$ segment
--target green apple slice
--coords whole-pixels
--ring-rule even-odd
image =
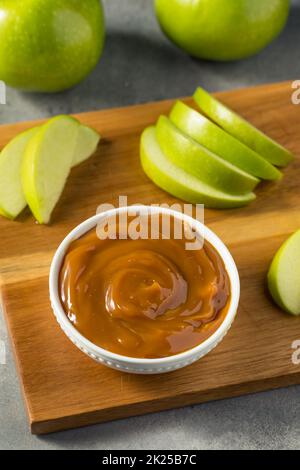
[[[39,223],[48,223],[52,212],[63,190],[72,165],[78,136],[79,126],[78,121],[71,117],[62,115],[51,119],[39,129],[29,142],[26,148],[21,170],[22,182],[25,197],[30,208],[33,214]]]
[[[300,229],[286,240],[277,252],[271,264],[268,274],[268,284],[269,290],[275,302],[285,311],[294,315],[300,315],[300,291],[299,287],[300,283]]]
[[[214,154],[183,133],[175,126],[171,122],[167,117],[161,116],[157,122],[156,133],[158,142],[163,152],[170,161],[181,168],[199,179],[203,182],[219,190],[232,194],[241,194],[251,192],[259,182],[259,180],[243,171]]]
[[[24,153],[29,141],[37,132],[38,128],[33,128],[19,134],[4,147],[0,155],[0,214],[5,217],[12,219],[15,219],[24,209],[27,205],[22,186],[21,177],[21,164]]]
[[[93,155],[96,150],[100,140],[100,136],[97,131],[90,127],[85,125],[80,124],[76,147],[72,166],[75,166],[83,162],[88,159]]]
[[[229,134],[201,114],[180,101],[178,101],[170,112],[170,120],[182,131],[212,152],[248,173],[256,177],[267,180],[278,180],[282,176],[281,172],[262,157],[234,137]]]
[[[255,199],[255,194],[251,193],[240,195],[234,195],[219,191],[209,185],[202,182],[194,176],[186,172],[174,164],[165,156],[160,147],[157,140],[155,127],[149,127],[142,132],[141,141],[140,154],[142,167],[149,178],[158,186],[172,195],[188,202],[205,204],[207,207],[223,209],[240,207],[246,205]]]
[[[263,157],[272,164],[282,167],[286,166],[293,158],[292,153],[266,135],[237,114],[224,105],[203,89],[199,87],[194,94],[194,99],[199,107],[206,115],[230,134],[235,137]]]

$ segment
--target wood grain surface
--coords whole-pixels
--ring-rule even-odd
[[[48,275],[51,259],[58,245],[68,232],[80,222],[95,214],[98,205],[105,202],[117,203],[119,195],[127,195],[129,203],[171,203],[174,199],[152,184],[142,172],[139,161],[139,136],[144,127],[155,122],[158,116],[169,111],[174,101],[168,101],[82,114],[78,116],[81,121],[94,127],[104,136],[98,150],[93,158],[73,170],[61,200],[56,209],[50,226],[38,226],[27,209],[16,222],[0,219],[0,267],[2,304],[6,317],[17,364],[32,432],[40,434],[110,420],[283,386],[300,383],[300,366],[292,363],[292,343],[300,338],[300,319],[283,314],[271,301],[266,291],[265,280],[267,270],[273,255],[285,238],[300,226],[300,107],[291,103],[291,82],[217,94],[223,101],[296,154],[296,160],[284,171],[285,177],[279,182],[261,184],[257,192],[257,200],[245,208],[225,211],[205,210],[206,224],[219,235],[228,246],[236,261],[241,277],[241,300],[237,318],[227,337],[213,352],[193,365],[175,372],[159,376],[134,376],[111,370],[94,362],[78,350],[65,336],[56,323],[50,307],[48,291]],[[37,123],[32,122],[0,126],[0,148],[20,131]]]

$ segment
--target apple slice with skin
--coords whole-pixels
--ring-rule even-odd
[[[280,308],[293,315],[300,315],[300,291],[299,287],[300,281],[300,229],[286,240],[277,252],[271,264],[268,274],[268,284],[269,290],[274,300]]]
[[[214,188],[232,194],[241,194],[251,192],[259,182],[259,180],[236,167],[211,152],[183,133],[175,126],[171,122],[167,117],[161,116],[157,122],[156,133],[158,142],[163,152],[170,161],[192,175]]]
[[[27,205],[21,182],[21,163],[26,147],[31,139],[37,132],[38,129],[37,127],[23,132],[14,138],[5,146],[0,154],[0,214],[5,217],[12,219],[15,219],[23,210]]]
[[[50,221],[51,214],[63,190],[73,162],[78,137],[79,127],[78,121],[71,117],[63,115],[50,119],[47,123],[40,127],[38,131],[32,138],[27,145],[22,164],[21,170],[23,190],[28,204],[37,221],[42,224]]]
[[[24,193],[21,178],[21,164],[26,147],[33,136],[37,133],[41,126],[25,131],[18,135],[5,146],[0,154],[0,215],[14,220],[23,210],[27,204]],[[79,127],[77,140],[74,153],[72,166],[77,165],[86,160],[95,152],[100,139],[99,134],[93,129],[87,126],[81,124]]]
[[[75,166],[87,160],[93,155],[96,150],[100,140],[100,136],[98,132],[92,128],[88,126],[81,124],[79,129],[76,147],[72,166]]]
[[[260,155],[272,164],[281,167],[286,166],[293,158],[292,153],[266,135],[237,114],[231,110],[199,86],[194,95],[194,100],[200,108],[207,116],[233,136],[242,142]]]
[[[170,112],[170,119],[180,130],[188,135],[206,148],[232,164],[247,172],[255,177],[267,180],[279,180],[282,176],[281,172],[262,157],[234,137],[229,134],[201,114],[180,101],[178,101]]]
[[[148,177],[158,186],[174,196],[186,201],[193,203],[201,203],[211,208],[226,209],[240,207],[246,205],[255,199],[255,194],[251,192],[243,195],[232,195],[218,190],[202,182],[194,176],[188,173],[173,163],[165,156],[160,147],[157,140],[155,126],[146,128],[141,137],[140,153],[141,163],[144,170]]]

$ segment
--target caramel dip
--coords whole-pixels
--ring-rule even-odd
[[[230,303],[230,281],[220,254],[206,241],[202,249],[191,251],[185,249],[185,239],[156,240],[148,239],[113,239],[99,240],[95,228],[77,240],[70,244],[62,265],[59,278],[59,290],[61,303],[68,318],[79,332],[93,343],[107,350],[121,355],[138,358],[161,358],[174,355],[190,349],[200,344],[215,332],[224,320]]]

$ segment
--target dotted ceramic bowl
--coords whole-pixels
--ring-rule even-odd
[[[182,353],[164,358],[154,359],[146,359],[123,356],[104,349],[92,343],[77,330],[68,319],[61,304],[58,287],[61,266],[70,243],[82,236],[97,225],[102,219],[115,213],[128,212],[128,207],[123,207],[98,214],[82,223],[69,233],[57,249],[51,265],[49,282],[50,298],[53,311],[60,326],[68,338],[84,353],[94,360],[104,365],[124,372],[140,374],[153,374],[169,372],[189,365],[206,355],[222,340],[230,328],[237,312],[240,293],[240,284],[238,272],[234,261],[229,251],[220,239],[210,230],[200,222],[184,214],[165,208],[145,206],[130,206],[141,214],[149,214],[153,213],[168,214],[186,222],[199,233],[215,248],[222,258],[230,280],[231,288],[231,296],[230,305],[225,319],[216,331],[206,340],[197,346]]]

